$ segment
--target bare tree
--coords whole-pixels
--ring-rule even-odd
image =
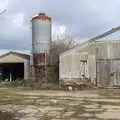
[[[60,36],[62,35],[57,35],[57,38],[56,36],[55,40],[52,41],[52,49],[51,47],[52,60],[53,64],[57,65],[59,60],[59,55],[64,52],[75,47],[79,44],[77,40],[76,42],[72,37],[69,32],[65,31],[64,35]]]
[[[58,35],[55,39],[55,40],[52,41],[52,45],[51,52],[52,61],[53,69],[51,69],[52,73],[52,78],[54,74],[55,76],[53,82],[55,80],[57,83],[59,80],[59,55],[64,52],[68,50],[73,48],[74,47],[78,45],[78,42],[74,40],[71,36],[71,35],[66,32],[62,37]]]

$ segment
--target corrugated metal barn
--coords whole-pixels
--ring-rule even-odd
[[[77,47],[65,52],[60,55],[60,65],[59,75],[60,83],[61,85],[66,83],[69,82],[81,84],[86,83],[86,84],[91,83],[89,84],[94,85],[100,87],[116,86],[120,86],[120,27],[116,27],[118,28],[113,28],[112,30],[105,32],[105,33],[91,39],[86,42],[85,42]]]

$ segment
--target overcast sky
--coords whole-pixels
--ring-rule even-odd
[[[86,40],[103,32],[112,28],[120,25],[120,0],[0,0],[0,11],[2,11],[2,9],[8,9],[5,13],[0,16],[0,49],[31,49],[31,22],[30,24],[31,17],[35,15],[40,12],[43,12],[47,14],[52,17],[53,21],[53,33],[60,25],[62,31],[66,29],[71,32],[73,37],[79,39],[79,41],[81,41]]]

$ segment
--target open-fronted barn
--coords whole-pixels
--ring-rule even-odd
[[[1,55],[0,56],[0,76],[2,80],[13,81],[19,79],[28,79],[30,71],[30,55],[18,52],[9,52],[5,53]]]
[[[89,40],[86,42],[85,42],[77,47],[72,49],[65,52],[60,55],[60,75],[59,73],[60,84],[72,83],[83,84],[89,84],[103,87],[112,86],[120,86],[120,27],[116,27],[118,28],[113,28],[113,29]]]

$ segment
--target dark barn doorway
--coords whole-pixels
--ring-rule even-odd
[[[3,81],[13,81],[17,80],[24,79],[24,63],[3,63],[1,64],[0,65],[0,69],[1,77]]]

